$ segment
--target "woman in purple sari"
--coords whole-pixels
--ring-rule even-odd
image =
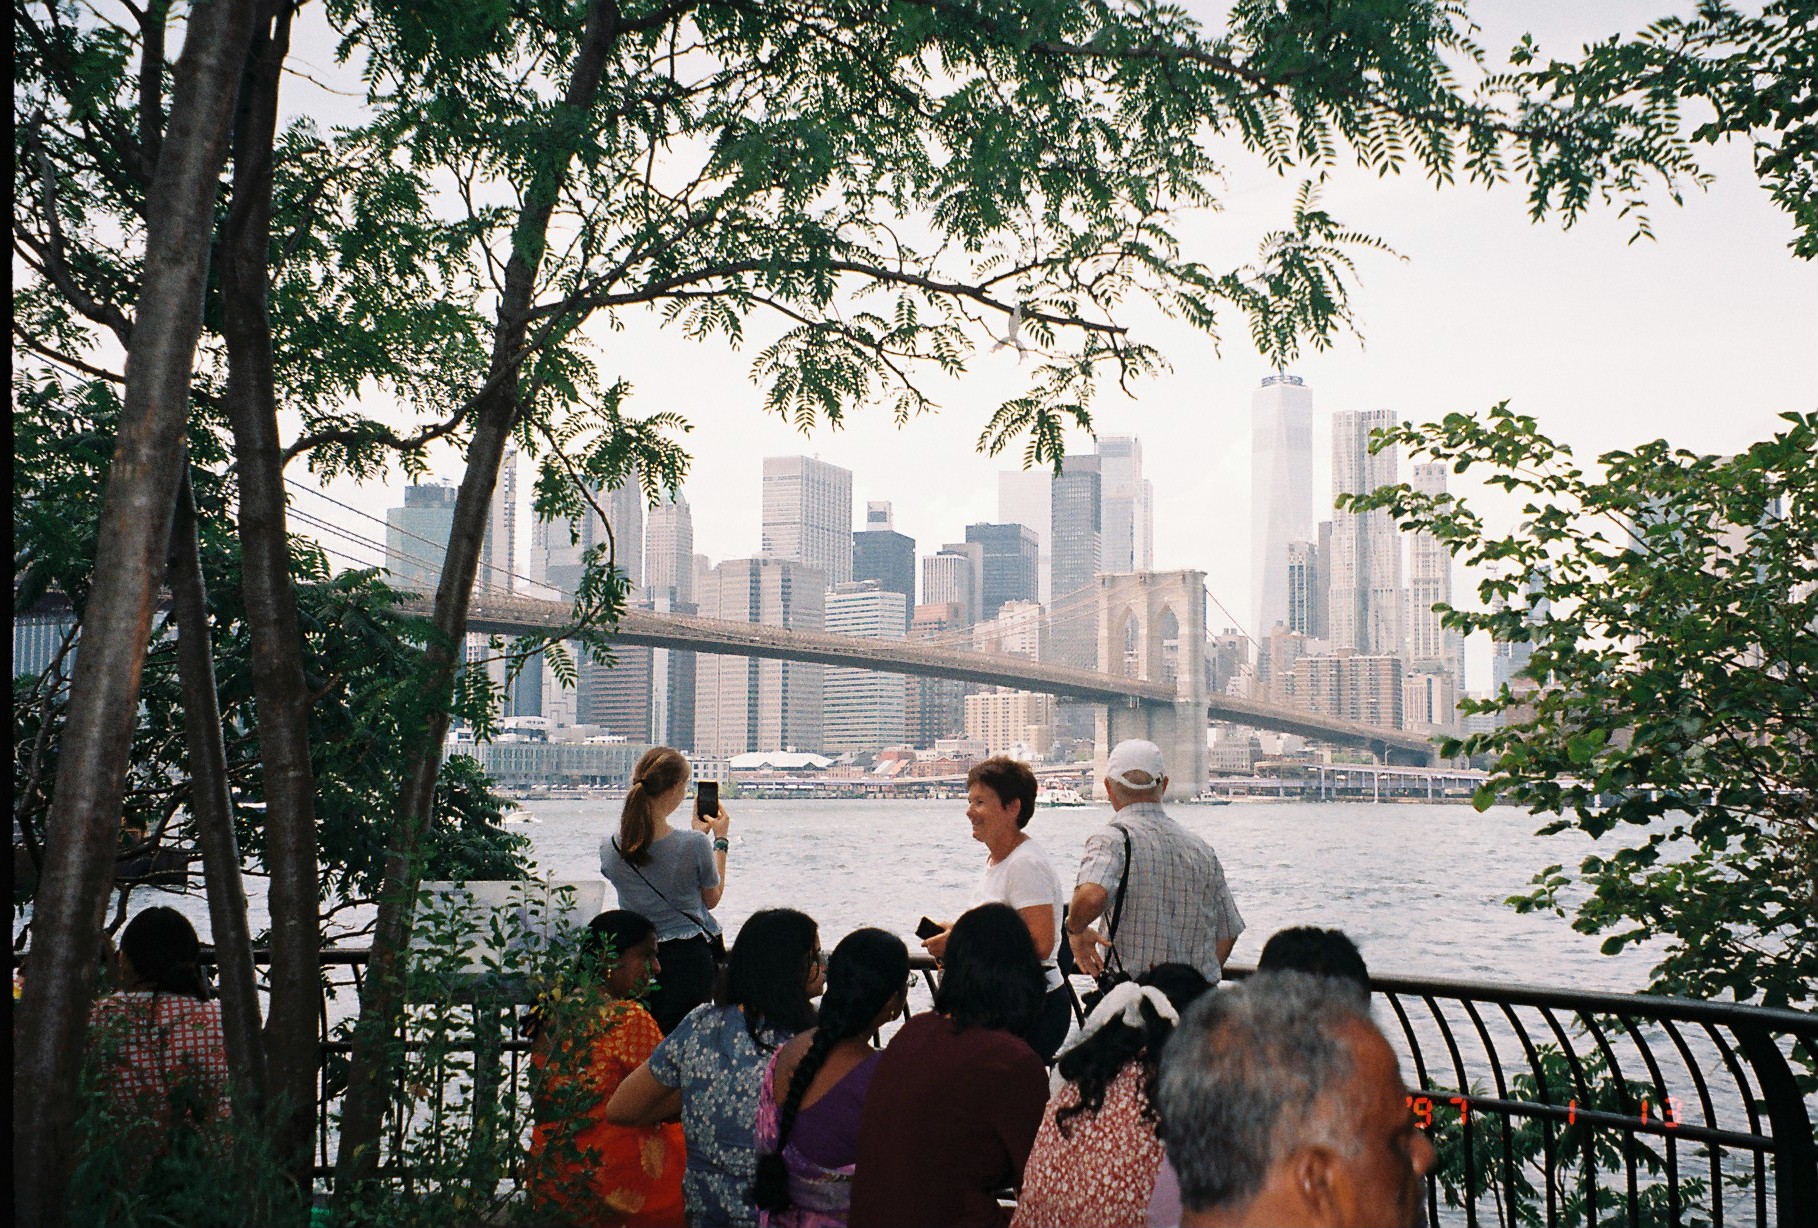
[[[761,1085],[756,1128],[759,1158],[754,1196],[760,1209],[759,1228],[843,1228],[847,1222],[861,1108],[880,1053],[870,1043],[881,1025],[904,1010],[909,972],[907,949],[901,940],[883,930],[865,928],[846,936],[832,953],[816,1026],[781,1047],[768,1064]]]

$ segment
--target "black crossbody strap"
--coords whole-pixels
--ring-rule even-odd
[[[690,913],[676,906],[663,891],[655,886],[642,872],[640,868],[625,855],[616,838],[612,837],[609,842],[621,858],[660,899],[674,911],[690,920],[711,943],[715,935]],[[1121,904],[1121,886],[1119,898]]]
[[[1115,897],[1107,938],[1114,943],[1123,910],[1131,868],[1132,844],[1129,829],[1120,824],[1111,824],[1117,828],[1122,835],[1124,846],[1124,864]],[[1122,965],[1121,957],[1114,946],[1110,949],[1110,958],[1116,958],[1121,969]]]

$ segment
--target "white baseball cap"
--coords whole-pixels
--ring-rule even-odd
[[[1157,786],[1165,775],[1162,754],[1159,747],[1147,740],[1133,739],[1121,742],[1110,752],[1105,769],[1107,778],[1126,788],[1139,791],[1150,790]]]

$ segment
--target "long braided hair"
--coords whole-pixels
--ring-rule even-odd
[[[798,1062],[783,1100],[778,1104],[778,1135],[774,1152],[759,1155],[753,1199],[760,1208],[775,1215],[789,1208],[787,1168],[783,1155],[804,1096],[837,1043],[867,1034],[873,1021],[897,993],[903,992],[909,971],[908,953],[904,943],[895,935],[876,928],[860,928],[843,939],[832,953],[827,972],[827,983],[818,1012],[814,1037]]]
[[[650,859],[649,848],[655,833],[655,818],[652,799],[668,792],[687,779],[690,773],[688,762],[681,752],[669,747],[652,747],[641,756],[634,767],[631,781],[622,810],[618,841],[620,854],[632,866],[646,865]]]

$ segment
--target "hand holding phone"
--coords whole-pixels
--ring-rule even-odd
[[[695,801],[695,815],[698,820],[710,821],[718,816],[719,808],[719,785],[717,781],[697,781]]]
[[[944,931],[943,926],[924,915],[920,920],[914,932],[915,936],[919,939],[925,940]]]

